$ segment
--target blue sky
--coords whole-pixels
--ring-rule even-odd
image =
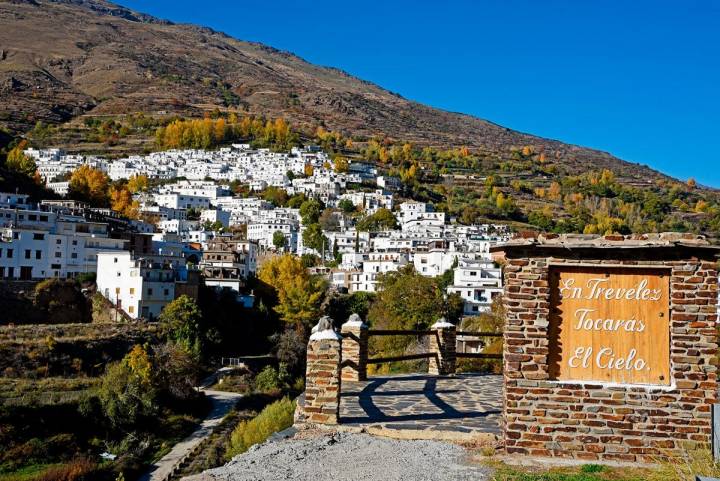
[[[626,160],[645,164],[682,179],[693,177],[705,185],[720,186],[720,1],[710,0],[562,0],[428,1],[424,0],[344,1],[273,1],[119,0],[122,5],[173,21],[205,25],[244,40],[257,41],[292,52],[314,63],[337,67],[410,98],[443,109],[471,114],[523,132],[605,150]]]

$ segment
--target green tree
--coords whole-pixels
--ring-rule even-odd
[[[356,211],[356,208],[352,201],[348,199],[343,199],[339,201],[338,206],[344,213],[348,214],[352,213]]]
[[[272,241],[274,246],[278,249],[284,249],[286,245],[286,238],[283,232],[278,230],[273,233],[273,236]]]
[[[112,425],[118,427],[134,427],[140,419],[149,417],[156,414],[157,410],[155,401],[157,393],[153,381],[153,367],[147,352],[142,346],[137,345],[119,362],[110,364],[101,380],[98,396],[105,415]]]
[[[299,211],[303,224],[308,225],[312,224],[317,223],[320,216],[322,212],[324,207],[322,203],[315,199],[309,199],[302,203]]]
[[[304,245],[321,253],[321,257],[324,257],[324,250],[326,250],[328,246],[328,239],[326,238],[320,225],[316,223],[312,223],[303,230],[303,234],[302,236]]]
[[[374,214],[365,217],[359,220],[356,225],[357,230],[371,232],[375,231],[396,229],[398,226],[397,219],[391,211],[385,208],[379,208]]]
[[[440,318],[445,317],[451,322],[457,322],[462,312],[462,302],[457,295],[447,296],[439,284],[439,279],[424,276],[417,272],[411,264],[394,272],[379,275],[379,292],[376,300],[369,309],[368,318],[374,329],[407,330],[421,330],[426,329]],[[414,341],[407,336],[382,336],[371,339],[371,350],[385,354],[400,354]]]
[[[168,304],[163,310],[159,316],[159,320],[162,332],[170,342],[177,344],[189,353],[196,359],[200,359],[203,353],[204,342],[203,341],[204,337],[202,331],[202,315],[199,308],[193,299],[186,295],[182,295]]]

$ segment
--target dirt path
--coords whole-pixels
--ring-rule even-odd
[[[282,481],[286,480],[341,481],[483,481],[491,478],[491,470],[487,467],[471,463],[467,459],[468,452],[458,445],[434,441],[405,441],[376,437],[365,434],[327,433],[306,437],[299,437],[261,444],[238,456],[224,466],[186,478],[182,481]]]
[[[174,446],[170,452],[153,465],[147,473],[140,478],[140,481],[165,481],[172,473],[175,467],[179,465],[187,454],[188,454],[204,439],[211,434],[214,428],[220,424],[223,419],[243,395],[236,393],[208,390],[202,390],[211,401],[212,405],[211,411],[196,430],[189,436]]]

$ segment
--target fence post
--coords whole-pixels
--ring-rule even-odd
[[[337,424],[339,420],[340,391],[341,385],[340,368],[342,357],[341,343],[342,337],[334,331],[332,320],[328,317],[323,317],[318,324],[316,330],[310,337],[307,349],[306,384],[304,404],[299,409],[300,418],[308,423],[327,424]]]
[[[430,358],[428,369],[428,374],[441,375],[455,374],[456,356],[456,326],[441,318],[429,328],[434,331],[436,335],[430,336],[430,352],[436,355]]]
[[[346,322],[341,327],[341,333],[343,334],[342,351],[343,366],[341,372],[342,380],[351,381],[363,381],[367,379],[368,341],[368,327],[362,320],[358,314],[352,314]]]

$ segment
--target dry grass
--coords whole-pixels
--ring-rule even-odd
[[[658,469],[651,472],[648,481],[695,481],[696,476],[704,476],[714,478],[720,478],[720,465],[713,460],[712,453],[708,448],[701,448],[697,449],[685,449],[680,456],[675,456],[670,460],[660,460]]]

